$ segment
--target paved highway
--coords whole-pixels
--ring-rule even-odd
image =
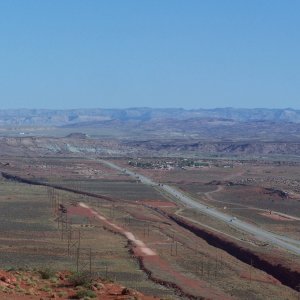
[[[104,164],[114,169],[124,172],[129,175],[135,178],[140,180],[144,184],[154,186],[162,191],[163,191],[184,204],[188,207],[192,208],[212,217],[230,224],[230,225],[253,235],[262,241],[267,242],[280,247],[291,252],[295,254],[300,255],[299,240],[294,240],[290,238],[284,237],[274,233],[270,232],[241,220],[212,208],[207,207],[207,206],[196,201],[179,191],[175,188],[171,186],[163,184],[159,184],[155,182],[151,179],[145,176],[119,166],[111,162],[104,160],[99,160]]]

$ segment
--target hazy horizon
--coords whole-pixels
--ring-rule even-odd
[[[150,109],[157,110],[155,109],[161,110],[176,109],[180,110],[180,109],[189,111],[189,110],[193,111],[194,110],[211,110],[224,109],[245,110],[288,110],[299,111],[300,109],[289,107],[272,107],[274,108],[266,107],[250,107],[252,108],[246,107],[213,107],[209,108],[199,107],[194,108],[180,107],[161,107],[139,106],[129,106],[127,107],[76,107],[74,108],[70,107],[62,108],[58,108],[52,107],[54,108],[32,107],[27,107],[5,108],[0,108],[0,110],[55,110],[62,110],[60,111],[69,110],[91,110],[95,109],[112,110],[116,110],[137,109]]]

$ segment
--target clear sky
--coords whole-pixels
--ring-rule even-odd
[[[0,108],[24,108],[135,107],[141,106],[156,107],[209,108],[220,107],[260,107],[279,108],[288,107],[300,109],[300,0],[104,0],[8,0],[0,0]]]

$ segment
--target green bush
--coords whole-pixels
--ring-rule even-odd
[[[63,291],[60,291],[56,294],[60,297],[62,297],[62,298],[67,296],[67,292]]]
[[[55,277],[56,273],[53,269],[49,268],[43,268],[45,269],[39,270],[39,274],[40,274],[42,279],[49,279]]]
[[[97,296],[95,292],[90,290],[81,290],[77,292],[75,296],[77,300],[78,299],[79,299],[87,297],[92,298],[96,298]]]
[[[84,286],[88,288],[90,288],[92,280],[92,278],[89,272],[76,272],[70,275],[72,276],[69,277],[69,281],[72,285],[77,286]]]

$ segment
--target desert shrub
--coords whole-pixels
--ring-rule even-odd
[[[32,290],[29,290],[25,292],[25,295],[32,295],[30,296],[34,295],[34,292]]]
[[[45,286],[39,289],[42,291],[47,292],[52,292],[52,290],[49,286]]]
[[[45,268],[41,270],[39,270],[39,274],[40,274],[42,279],[49,279],[55,277],[56,273],[53,269],[46,267],[48,268]]]
[[[87,290],[89,289],[85,290],[81,290],[76,293],[75,298],[76,299],[89,298],[96,298],[97,296],[95,292],[91,290]]]
[[[60,297],[66,297],[67,296],[67,292],[63,291],[60,291],[56,294]]]
[[[25,293],[26,291],[26,290],[20,287],[19,287],[15,289],[15,291],[21,293]]]
[[[12,272],[17,270],[17,268],[13,267],[10,267],[6,268],[7,273],[8,272]]]
[[[50,282],[54,284],[58,283],[58,278],[52,278],[51,277]]]
[[[89,272],[76,272],[70,275],[72,276],[69,277],[69,281],[72,285],[77,286],[84,286],[88,288],[91,286],[92,278]]]
[[[29,266],[25,265],[26,266],[19,267],[15,270],[22,272],[31,271],[31,268]]]

